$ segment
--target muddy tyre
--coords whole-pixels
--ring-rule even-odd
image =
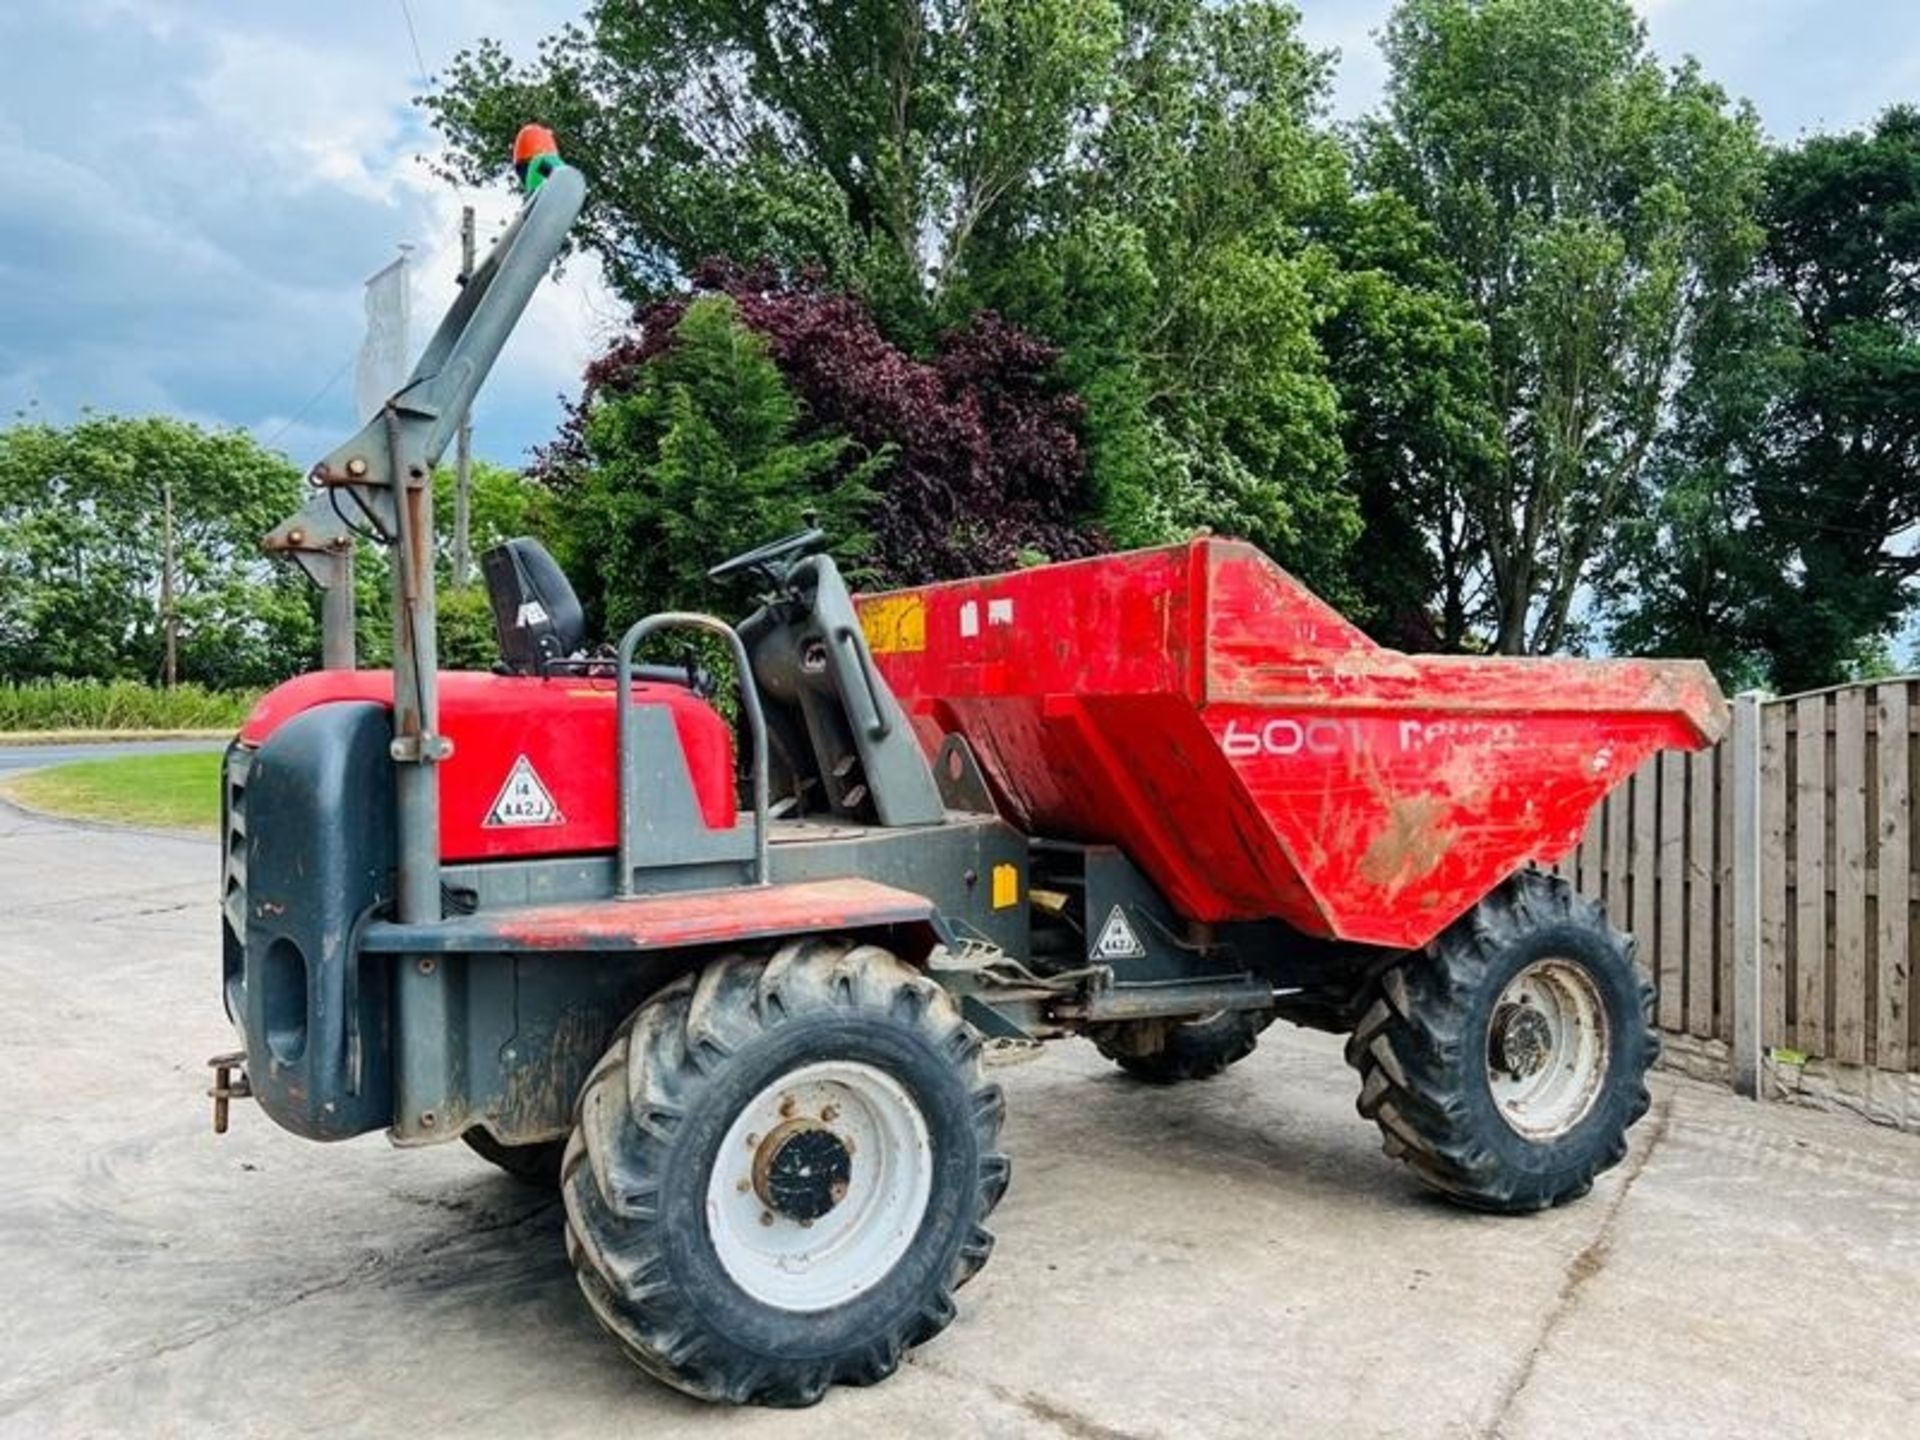
[[[1187,1022],[1137,1021],[1103,1027],[1092,1035],[1096,1048],[1128,1074],[1151,1084],[1170,1084],[1213,1077],[1254,1052],[1260,1035],[1274,1019],[1273,1011],[1225,1011]]]
[[[529,1184],[550,1188],[558,1182],[566,1141],[560,1140],[523,1145],[504,1144],[485,1131],[477,1129],[463,1134],[462,1139],[473,1152],[513,1177]]]
[[[1650,1108],[1645,1073],[1658,1054],[1659,1039],[1651,1024],[1653,990],[1634,968],[1632,939],[1609,926],[1599,907],[1548,875],[1527,871],[1508,881],[1427,947],[1385,972],[1346,1047],[1346,1058],[1362,1075],[1359,1113],[1380,1125],[1387,1153],[1407,1162],[1426,1185],[1467,1207],[1516,1214],[1544,1209],[1586,1194],[1595,1177],[1625,1157],[1628,1129]]]
[[[956,1316],[953,1293],[985,1263],[994,1242],[984,1223],[1005,1189],[1010,1168],[997,1143],[1005,1106],[999,1088],[982,1080],[979,1042],[946,992],[882,948],[843,941],[801,940],[766,958],[730,957],[669,986],[634,1013],[583,1087],[563,1168],[567,1250],[594,1314],[646,1372],[703,1400],[790,1406],[814,1404],[833,1383],[871,1384],[893,1373],[906,1350],[933,1337]]]

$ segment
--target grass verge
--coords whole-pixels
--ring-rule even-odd
[[[180,729],[113,729],[79,728],[43,730],[0,730],[0,748],[15,748],[33,746],[60,746],[76,744],[209,739],[218,740],[231,739],[237,727]]]
[[[0,793],[36,811],[79,819],[213,833],[218,829],[220,802],[219,774],[222,752],[210,751],[133,756],[78,762],[28,772],[10,779]]]

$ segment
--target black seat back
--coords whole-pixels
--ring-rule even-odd
[[[553,662],[568,659],[584,647],[585,627],[583,611],[576,594],[554,558],[540,542],[529,537],[517,537],[486,551],[482,561],[503,663],[516,674],[543,674]]]

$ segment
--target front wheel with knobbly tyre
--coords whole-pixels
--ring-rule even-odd
[[[1660,1047],[1651,1023],[1653,991],[1634,966],[1632,940],[1608,924],[1600,908],[1555,878],[1531,870],[1515,876],[1450,927],[1424,951],[1410,954],[1382,975],[1345,1052],[1364,1080],[1358,1110],[1381,1127],[1387,1152],[1406,1161],[1426,1185],[1467,1206],[1497,1212],[1535,1212],[1586,1194],[1597,1176],[1625,1157],[1628,1129],[1650,1108],[1645,1076]]]
[[[1213,1077],[1254,1052],[1260,1035],[1275,1018],[1271,1010],[1221,1011],[1189,1021],[1151,1019],[1103,1025],[1090,1034],[1100,1052],[1131,1076],[1158,1085]]]
[[[1006,1187],[1009,1165],[997,1147],[1004,1106],[1000,1090],[982,1079],[979,1042],[945,990],[876,945],[811,939],[789,944],[770,957],[731,956],[669,985],[632,1015],[583,1087],[562,1173],[568,1252],[594,1314],[649,1374],[705,1400],[796,1406],[815,1403],[832,1383],[871,1384],[894,1372],[907,1348],[937,1335],[955,1316],[953,1293],[985,1263],[993,1244],[984,1222]]]

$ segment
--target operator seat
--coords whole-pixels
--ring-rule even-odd
[[[518,536],[488,550],[481,558],[503,664],[511,674],[545,675],[553,665],[577,655],[585,645],[585,617],[576,593],[550,552],[536,539]]]
[[[550,552],[536,538],[516,537],[486,551],[481,559],[502,660],[499,670],[507,674],[544,677],[559,674],[611,679],[615,672],[614,651],[604,643],[588,655],[584,611],[574,589]],[[710,700],[715,690],[712,675],[700,666],[697,652],[689,650],[683,664],[634,664],[631,675],[639,682],[680,685]]]

